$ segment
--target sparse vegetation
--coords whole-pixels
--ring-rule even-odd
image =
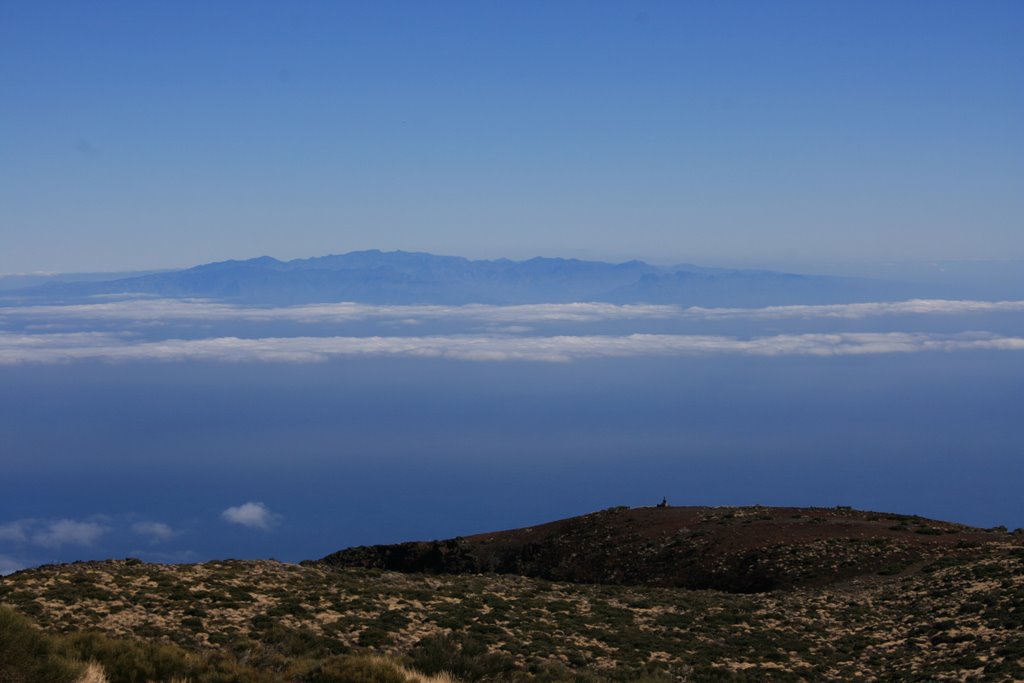
[[[782,564],[805,584],[756,594],[657,586],[567,583],[507,574],[406,574],[376,569],[289,565],[270,561],[225,561],[194,565],[152,565],[129,560],[42,567],[0,579],[0,601],[34,620],[47,636],[9,609],[1,612],[5,649],[17,638],[19,656],[0,659],[6,665],[42,667],[34,678],[0,672],[2,681],[77,681],[90,661],[100,665],[111,683],[182,680],[198,683],[216,682],[416,681],[428,675],[452,675],[460,681],[561,681],[846,680],[858,677],[906,680],[1010,680],[1024,678],[1024,550],[1019,536],[969,531],[931,535],[910,534],[908,543],[935,544],[942,552],[907,552],[897,532],[846,540],[829,537],[828,523],[811,522],[820,512],[797,519],[764,507],[753,513],[733,509],[732,528],[750,529],[743,521],[768,514],[796,525],[799,542],[772,543],[773,552],[756,555],[764,567]],[[675,532],[720,544],[727,537],[691,526]],[[717,530],[725,515],[712,510],[705,521]],[[911,519],[913,529],[942,523]],[[876,526],[886,531],[893,520],[881,517]],[[824,529],[817,539],[807,529]],[[839,510],[847,518],[863,513]],[[622,511],[607,511],[598,522]]]
[[[332,656],[324,658],[288,657],[260,648],[229,651],[205,650],[188,650],[179,646],[124,637],[117,638],[94,632],[76,632],[68,634],[46,634],[12,609],[0,606],[0,680],[4,683],[129,683],[139,682],[182,683],[225,683],[231,681],[250,683],[272,683],[284,680],[299,683],[451,683],[455,680],[445,675],[427,676],[405,667],[394,659],[369,655]]]

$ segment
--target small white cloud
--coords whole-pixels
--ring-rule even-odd
[[[13,557],[5,555],[0,555],[0,577],[20,570],[26,568],[27,565]]]
[[[11,523],[0,524],[0,541],[24,542],[27,538],[24,521],[9,522]]]
[[[247,502],[241,505],[228,508],[221,513],[221,518],[228,522],[254,528],[266,530],[271,528],[277,521],[278,515],[273,514],[262,502]]]
[[[151,543],[157,543],[168,540],[179,534],[168,525],[160,522],[137,522],[130,527],[137,534],[148,537]]]
[[[82,522],[66,519],[62,519],[47,524],[44,528],[33,535],[32,539],[33,543],[46,547],[56,547],[67,544],[84,545],[90,545],[103,535],[108,532],[108,528],[96,522]]]

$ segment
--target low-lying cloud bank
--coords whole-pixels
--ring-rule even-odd
[[[33,536],[32,540],[35,544],[46,547],[54,548],[69,544],[89,546],[109,531],[109,527],[97,522],[89,521],[85,522],[67,519],[62,519],[51,523],[45,529],[38,532]]]
[[[189,340],[176,339],[142,342],[123,335],[95,333],[41,334],[32,335],[0,333],[0,364],[49,363],[95,360],[112,362],[132,361],[315,362],[344,357],[412,357],[483,361],[540,361],[559,362],[598,358],[715,354],[835,356],[933,351],[989,350],[1024,351],[1024,338],[1001,336],[984,332],[954,333],[858,332],[779,335],[745,338],[723,336],[654,334],[554,336],[457,335],[408,337],[277,337],[248,339],[229,337]]]
[[[143,324],[171,323],[177,321],[206,321],[286,322],[309,324],[336,324],[367,321],[389,321],[411,324],[444,320],[496,325],[556,322],[579,323],[624,320],[678,319],[711,320],[852,319],[901,315],[952,315],[978,313],[1024,312],[1024,301],[920,300],[824,305],[794,305],[757,308],[710,308],[669,305],[590,303],[510,305],[504,306],[475,304],[455,306],[435,305],[376,305],[352,303],[337,303],[274,307],[240,306],[203,300],[141,298],[90,304],[51,306],[0,307],[0,318],[25,319],[128,321]]]
[[[182,562],[195,560],[195,552],[175,546],[175,540],[187,535],[187,531],[167,523],[140,516],[136,513],[97,514],[84,518],[24,518],[0,522],[0,576],[45,562],[52,562],[64,552],[110,555],[111,548],[117,548],[119,553],[130,547],[129,554],[163,562]],[[264,531],[273,531],[285,519],[259,502],[248,502],[235,507],[229,507],[219,514],[220,520]],[[140,540],[147,542],[141,548],[136,545]]]
[[[0,524],[0,541],[16,543],[28,543],[47,548],[56,548],[67,545],[89,546],[110,531],[110,527],[101,520],[75,520],[66,519],[48,520],[24,519]]]
[[[48,519],[26,518],[0,523],[0,543],[20,545],[33,545],[48,548],[57,548],[69,545],[90,546],[100,539],[115,531],[123,535],[129,530],[133,535],[145,537],[153,544],[163,542],[181,535],[180,531],[174,529],[164,522],[145,520],[129,522],[136,515],[121,516],[95,515],[86,519]]]

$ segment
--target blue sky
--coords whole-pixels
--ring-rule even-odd
[[[0,4],[0,273],[169,267],[264,254],[288,258],[375,247],[488,257],[548,255],[665,261],[777,263],[848,260],[1024,258],[1024,5],[1018,2],[853,2],[193,3],[41,2]]]

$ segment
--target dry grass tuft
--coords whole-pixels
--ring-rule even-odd
[[[400,674],[404,676],[407,683],[460,683],[457,679],[447,672],[443,672],[433,675],[426,675],[420,672],[398,665],[393,664]],[[394,662],[385,658],[379,658],[383,662]]]
[[[94,662],[90,662],[87,666],[85,671],[80,679],[75,683],[109,683],[108,679],[102,667],[98,664]]]

